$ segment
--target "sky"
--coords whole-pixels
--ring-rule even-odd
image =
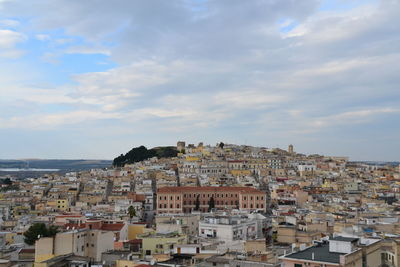
[[[31,0],[0,0],[0,158],[111,159],[137,146],[175,145],[178,140],[194,143],[202,142],[214,145],[218,142],[285,148],[291,143],[299,153],[349,156],[351,160],[400,161],[400,0],[173,0]]]

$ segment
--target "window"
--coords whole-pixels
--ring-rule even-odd
[[[302,264],[294,264],[294,267],[302,267]]]
[[[159,208],[162,208],[162,204],[159,204]]]
[[[168,205],[164,204],[164,208],[167,208],[167,206]]]
[[[160,195],[159,200],[162,200],[162,197]]]
[[[179,196],[177,196],[177,200],[179,200]]]
[[[170,206],[171,210],[173,207],[173,205],[171,203]]]
[[[173,200],[173,198],[174,197],[170,196],[170,200]]]
[[[177,208],[180,208],[179,204],[177,204]]]

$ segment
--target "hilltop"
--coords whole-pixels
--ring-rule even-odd
[[[114,159],[113,162],[113,166],[120,167],[125,166],[123,165],[142,161],[153,157],[164,158],[176,157],[178,152],[175,146],[155,147],[153,148],[148,150],[145,146],[140,146],[132,149],[124,155],[122,154]]]

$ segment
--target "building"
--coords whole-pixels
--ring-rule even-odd
[[[209,215],[199,222],[199,236],[206,238],[211,238],[228,243],[239,240],[245,240],[261,238],[264,236],[259,236],[258,225],[256,218],[249,218],[244,215]]]
[[[288,147],[288,153],[293,154],[294,152],[294,148],[292,144],[291,143]]]
[[[181,214],[175,215],[161,214],[155,217],[156,228],[156,232],[161,233],[176,232],[181,234],[185,234],[193,237],[197,235],[199,227],[200,216],[195,214]]]
[[[236,209],[248,211],[260,210],[261,211],[266,211],[266,193],[256,189],[248,187],[217,187],[208,186],[204,187],[167,187],[159,188],[157,194],[157,214],[168,213],[189,213],[196,209],[196,202],[199,207],[199,211],[207,212],[209,208],[209,203],[213,198],[216,209]]]
[[[51,259],[57,257],[71,254],[88,257],[92,261],[101,261],[101,254],[106,251],[114,249],[114,233],[108,231],[81,229],[82,230],[76,230],[59,233],[53,237],[40,238],[35,244],[35,264],[43,262]]]
[[[185,146],[186,146],[184,141],[178,141],[177,144],[177,150],[178,152],[182,152],[185,151]]]
[[[173,253],[174,246],[177,244],[187,244],[187,236],[183,234],[173,233],[163,233],[165,234],[157,233],[145,233],[147,234],[138,235],[138,239],[142,239],[143,256],[152,256],[156,254],[169,254]]]
[[[284,267],[291,267],[314,266],[335,267],[333,266],[347,267],[360,266],[377,267],[381,265],[380,244],[380,240],[374,239],[362,239],[351,237],[343,237],[340,236],[327,240],[316,242],[316,244],[307,248],[300,249],[300,251],[294,252],[280,257]]]

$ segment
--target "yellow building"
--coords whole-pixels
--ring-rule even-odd
[[[187,156],[186,159],[186,161],[200,161],[200,158],[198,157],[191,156]]]
[[[128,239],[130,240],[137,239],[137,235],[144,234],[145,230],[145,224],[130,224],[132,225],[128,225]]]
[[[170,233],[166,234],[156,233],[149,233],[147,234],[138,235],[138,238],[142,239],[143,256],[147,255],[162,254],[169,254],[172,248],[173,249],[175,244],[187,244],[187,236],[184,234]]]

